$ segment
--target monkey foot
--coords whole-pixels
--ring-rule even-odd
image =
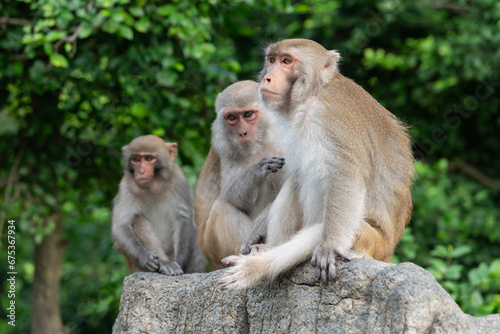
[[[160,267],[158,271],[159,273],[170,276],[176,276],[181,275],[184,273],[182,269],[179,264],[175,261],[171,261],[173,262],[165,263],[161,263]]]
[[[343,248],[338,247],[326,249],[322,246],[318,246],[314,252],[311,261],[311,265],[318,267],[320,270],[321,279],[326,283],[327,283],[329,279],[332,280],[336,277],[336,273],[335,260],[337,256],[345,259],[350,261],[350,257],[348,256]]]

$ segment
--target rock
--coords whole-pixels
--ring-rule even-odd
[[[353,260],[346,262],[340,261],[337,267],[337,278],[326,285],[318,281],[319,274],[308,261],[274,282],[263,282],[250,289],[237,292],[220,290],[217,283],[224,270],[204,274],[195,274],[172,277],[151,273],[135,273],[125,278],[119,313],[113,328],[114,333],[321,333],[500,333],[500,314],[477,318],[463,313],[451,297],[428,272],[415,264],[405,263],[396,265],[365,258],[352,251]]]

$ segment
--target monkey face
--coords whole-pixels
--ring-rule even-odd
[[[272,44],[267,47],[264,67],[260,75],[261,80],[259,88],[261,98],[267,107],[286,114],[292,113],[295,108],[299,106],[303,106],[305,102],[309,98],[329,82],[337,70],[337,63],[341,56],[335,50],[329,51],[317,43],[313,41],[302,39],[291,39]]]
[[[173,142],[166,142],[159,137],[152,135],[146,135],[135,138],[129,145],[122,148],[124,158],[126,162],[126,170],[133,174],[135,182],[139,188],[151,190],[152,183],[160,184],[152,181],[156,178],[163,178],[166,176],[159,172],[162,170],[168,170],[175,159],[177,155],[177,143]]]
[[[267,105],[279,109],[279,107],[289,94],[295,80],[297,68],[297,59],[294,54],[290,52],[284,53],[272,53],[267,55],[266,61],[262,75],[262,79],[259,88],[262,99]]]
[[[248,106],[250,107],[239,108],[235,108],[229,109],[224,112],[223,117],[225,121],[233,132],[234,136],[239,143],[243,145],[250,145],[255,135],[256,131],[257,125],[260,119],[260,109],[254,106]]]
[[[141,188],[148,188],[152,180],[154,179],[155,169],[158,161],[156,155],[149,153],[144,153],[140,153],[134,154],[131,156],[129,161],[133,168],[134,172],[134,178],[137,185]]]

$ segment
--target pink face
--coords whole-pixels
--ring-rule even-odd
[[[139,153],[137,154],[133,154],[130,158],[130,162],[134,169],[134,178],[138,186],[142,188],[147,188],[150,184],[154,177],[154,171],[157,160],[156,155],[149,153]]]
[[[261,95],[264,100],[283,100],[291,87],[291,80],[289,79],[295,75],[298,59],[291,53],[287,52],[280,54],[267,56],[265,68],[266,72],[260,84],[260,89]]]
[[[258,107],[252,106],[242,108],[235,108],[229,109],[224,112],[223,117],[226,122],[232,130],[235,136],[239,143],[243,145],[249,145],[255,134],[256,130],[256,126],[260,119],[260,111]]]

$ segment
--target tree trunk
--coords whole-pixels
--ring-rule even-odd
[[[65,330],[62,321],[60,309],[59,291],[62,274],[62,266],[64,258],[64,247],[61,230],[61,218],[60,214],[55,214],[47,217],[47,221],[51,220],[55,222],[55,228],[52,234],[45,236],[41,244],[35,246],[35,272],[32,290],[31,321],[31,334],[64,334]]]

